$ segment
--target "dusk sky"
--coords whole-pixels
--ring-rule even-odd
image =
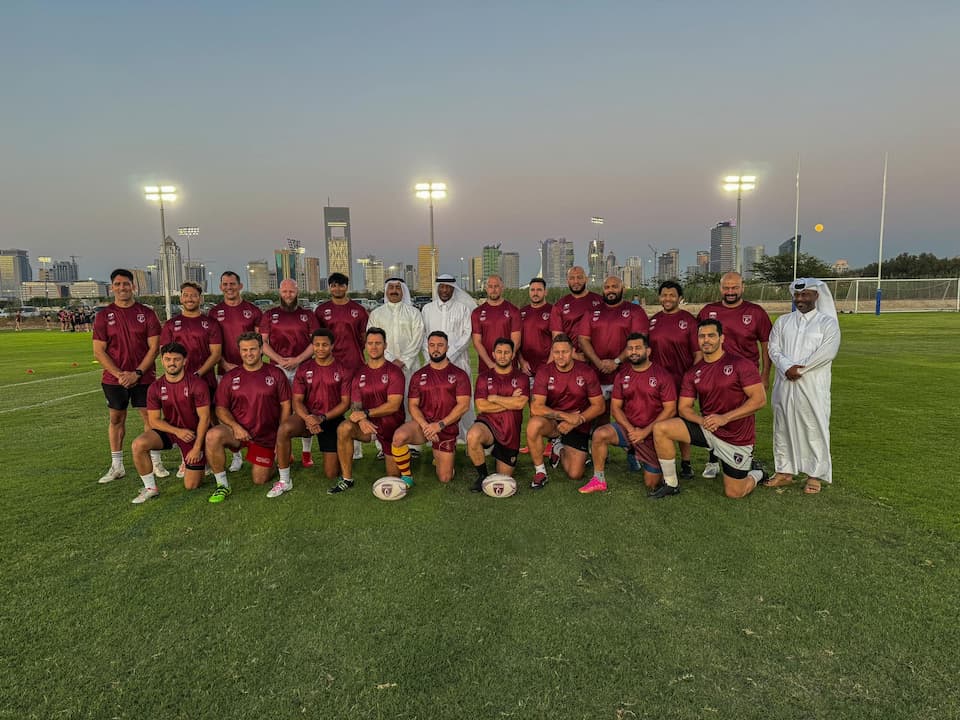
[[[182,224],[201,227],[190,249],[217,273],[269,255],[289,237],[301,240],[310,255],[323,256],[322,206],[328,202],[351,207],[355,259],[372,252],[387,262],[415,262],[416,245],[428,243],[428,209],[412,192],[416,180],[446,180],[451,194],[435,208],[441,271],[459,272],[459,259],[492,242],[520,252],[523,277],[537,271],[536,242],[563,235],[577,244],[577,261],[585,264],[592,214],[605,217],[602,235],[619,260],[677,246],[683,268],[709,243],[709,227],[735,216],[736,197],[719,189],[724,174],[756,173],[760,187],[743,198],[743,245],[765,244],[768,252],[793,234],[796,157],[801,154],[800,227],[806,250],[829,262],[846,257],[856,267],[877,260],[883,152],[890,152],[884,256],[923,251],[956,256],[960,181],[959,2],[749,2],[343,2],[4,2],[0,8],[0,61],[3,131],[0,182],[1,247],[27,249],[35,269],[37,257],[78,255],[82,277],[105,278],[113,266],[142,267],[154,260],[160,240],[159,211],[142,197],[142,184],[176,183],[182,195],[166,214],[169,235]]]

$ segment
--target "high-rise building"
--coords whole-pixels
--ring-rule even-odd
[[[33,280],[33,275],[27,251],[18,249],[0,250],[0,296],[11,299],[19,297],[20,287],[21,282],[28,282]]]
[[[75,260],[67,261],[59,260],[53,262],[47,272],[50,281],[67,283],[78,281],[78,267]]]
[[[789,238],[778,246],[778,255],[782,256],[786,255],[793,256],[794,252],[794,240],[796,237],[796,247],[798,255],[800,251],[800,245],[802,238],[802,234],[798,234],[797,236]]]
[[[306,286],[305,263],[304,264],[305,250],[300,241],[292,238],[287,238],[287,247],[275,250],[275,261],[277,286],[286,279],[292,279],[297,282],[298,287],[302,289]]]
[[[504,252],[501,257],[501,273],[503,277],[504,286],[507,288],[515,289],[520,287],[520,258],[518,252]]]
[[[163,295],[169,294],[173,299],[179,296],[179,288],[183,281],[183,262],[180,249],[176,242],[168,235],[159,249],[159,256],[156,263],[159,273],[159,290],[158,294]]]
[[[482,254],[482,260],[483,276],[484,280],[492,275],[498,275],[502,274],[502,253],[500,249],[501,245],[497,244],[495,245],[487,245],[483,247]]]
[[[304,288],[306,293],[318,293],[321,289],[321,281],[320,258],[316,257],[304,257],[304,264],[305,283]]]
[[[431,247],[428,245],[422,245],[418,247],[418,256],[417,275],[416,292],[420,294],[432,294],[432,288],[433,268],[439,268],[439,248],[433,247],[431,255]]]
[[[183,282],[193,282],[198,284],[206,292],[211,291],[207,286],[208,281],[207,277],[206,266],[200,261],[192,260],[184,263],[183,270],[184,275]]]
[[[150,270],[135,268],[131,271],[134,277],[134,283],[135,293],[138,295],[149,295],[153,294],[151,284]]]
[[[482,256],[475,256],[470,258],[470,286],[469,291],[475,293],[480,292],[484,285],[486,278],[483,273],[483,260]]]
[[[588,248],[588,281],[590,285],[598,285],[604,282],[606,272],[604,250],[604,241],[598,237],[598,238],[590,240]]]
[[[609,276],[614,276],[618,275],[616,268],[618,268],[617,259],[614,253],[611,251],[607,254],[604,266],[604,276],[601,280],[601,284]]]
[[[737,229],[734,222],[729,221],[718,222],[711,230],[710,273],[725,273],[735,270],[735,251],[737,235]]]
[[[411,264],[406,264],[401,266],[402,268],[402,276],[406,285],[411,289],[415,288],[417,280],[417,270],[415,266]],[[380,287],[377,292],[382,292],[384,287]]]
[[[110,296],[111,289],[108,283],[100,281],[94,281],[78,281],[70,284],[69,289],[69,297],[77,299],[91,299],[106,298]]]
[[[710,252],[707,250],[700,250],[696,252],[696,265],[698,269],[697,274],[706,274],[710,272]]]
[[[748,246],[744,248],[743,269],[743,275],[744,279],[752,279],[754,276],[753,268],[755,264],[761,261],[765,255],[765,246],[760,245],[758,246]]]
[[[575,252],[573,243],[561,237],[556,239],[548,238],[540,242],[540,255],[541,263],[539,276],[544,278],[548,287],[566,287],[566,278],[567,272],[575,263]]]
[[[327,275],[338,271],[351,278],[349,289],[356,291],[357,287],[352,280],[352,271],[353,263],[351,233],[350,212],[349,207],[338,207],[324,206],[324,225],[327,271]]]
[[[384,265],[382,260],[371,254],[356,261],[363,267],[364,275],[363,285],[366,292],[372,294],[383,292],[386,278]]]
[[[271,291],[270,269],[269,264],[264,260],[255,260],[247,263],[247,290],[252,293],[259,294],[265,294]]]
[[[680,272],[680,265],[679,250],[674,248],[658,255],[658,259],[657,278],[659,282],[678,279]]]

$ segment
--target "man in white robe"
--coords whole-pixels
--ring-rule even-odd
[[[467,292],[457,287],[455,278],[451,275],[438,275],[434,289],[434,300],[423,307],[422,314],[424,333],[423,352],[425,357],[429,357],[427,350],[427,339],[432,331],[443,331],[448,337],[447,357],[451,363],[464,370],[471,379],[475,378],[471,366],[469,352],[471,341],[471,314],[477,303]],[[472,401],[470,408],[460,421],[459,444],[465,444],[467,432],[476,419]]]
[[[776,370],[772,401],[774,417],[774,432],[773,445],[776,475],[766,484],[771,487],[781,487],[793,483],[795,475],[804,474],[808,476],[804,492],[811,494],[819,492],[822,483],[832,483],[832,465],[830,451],[831,378],[832,362],[838,353],[841,336],[834,302],[829,289],[823,282],[814,278],[799,278],[791,284],[796,310],[778,318],[771,331],[768,348],[770,358]]]

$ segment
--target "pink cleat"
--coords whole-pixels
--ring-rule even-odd
[[[595,476],[578,490],[582,494],[587,494],[595,492],[605,492],[607,489],[607,485],[605,481],[601,481]]]

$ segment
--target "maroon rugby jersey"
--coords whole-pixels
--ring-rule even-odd
[[[719,302],[709,304],[704,306],[698,315],[698,320],[709,319],[719,320],[723,328],[723,350],[752,361],[756,367],[760,367],[760,351],[758,343],[767,343],[772,328],[772,324],[767,313],[760,305],[744,300],[739,306],[728,307]]]
[[[183,345],[187,350],[186,371],[191,374],[197,371],[207,360],[210,356],[210,345],[223,345],[222,331],[219,323],[203,314],[197,317],[186,317],[182,315],[175,315],[163,325],[160,340],[161,347],[169,342],[177,342]],[[211,389],[216,387],[216,377],[215,372],[210,371],[203,379]]]
[[[428,422],[438,422],[448,415],[455,407],[459,397],[471,395],[470,379],[466,372],[449,362],[446,367],[439,370],[427,365],[416,371],[411,377],[408,394],[408,401],[416,398],[420,399],[419,408]],[[439,434],[441,441],[453,439],[459,435],[459,422],[447,426]]]
[[[476,379],[474,397],[478,399],[485,399],[491,396],[512,397],[518,389],[523,397],[529,398],[529,378],[516,368],[505,374],[501,374],[493,368],[480,373]],[[507,448],[517,450],[520,446],[523,410],[509,410],[493,413],[480,413],[477,419],[486,422],[490,428],[497,442]]]
[[[603,298],[598,294],[592,291],[579,298],[569,294],[561,298],[553,305],[550,324],[551,333],[558,332],[564,333],[572,340],[574,349],[579,352],[579,328],[580,322],[585,313],[596,309],[604,304]]]
[[[391,362],[386,362],[378,368],[372,368],[367,364],[360,366],[352,378],[351,391],[351,403],[359,403],[362,409],[372,410],[386,403],[390,395],[404,396],[406,382],[404,372]],[[400,408],[389,416],[369,418],[379,428],[383,426],[397,427],[405,421],[405,412],[402,402]],[[384,433],[388,439],[392,436],[392,431]]]
[[[261,322],[261,334],[269,338],[268,341],[273,350],[282,357],[296,357],[312,344],[311,333],[318,328],[316,316],[310,311],[299,306],[291,310],[285,310],[280,306],[269,309],[264,315]]]
[[[550,322],[553,305],[548,302],[538,308],[534,308],[531,304],[520,309],[521,321],[521,355],[530,364],[532,373],[536,373],[539,368],[550,361],[552,342],[552,333],[550,329]]]
[[[712,362],[701,361],[688,370],[683,378],[679,397],[699,399],[700,415],[723,414],[743,405],[746,399],[743,388],[762,383],[756,364],[725,351],[720,359]],[[753,445],[755,441],[755,423],[754,414],[721,426],[713,435],[733,445]]]
[[[133,372],[149,352],[148,338],[161,336],[161,328],[156,313],[149,307],[140,303],[136,303],[124,309],[112,303],[96,314],[93,330],[93,339],[107,343],[106,352],[120,371]],[[146,385],[152,382],[156,377],[154,366],[145,370],[139,384]],[[108,385],[119,385],[119,381],[110,373],[104,370],[101,382]]]
[[[277,432],[282,412],[281,403],[292,399],[290,384],[282,370],[273,365],[263,364],[259,370],[253,371],[246,370],[242,365],[229,371],[220,381],[215,397],[216,405],[227,409],[241,426],[246,429],[256,444],[266,448],[271,448],[275,445]]]
[[[292,395],[304,395],[304,404],[309,413],[314,415],[327,414],[342,401],[342,397],[351,395],[349,378],[339,363],[334,361],[327,365],[320,365],[313,359],[309,359],[298,367],[293,382]]]
[[[563,412],[581,413],[589,408],[591,397],[602,397],[602,391],[595,371],[589,364],[579,361],[574,361],[571,370],[564,372],[558,371],[553,361],[544,366],[536,373],[532,394],[546,396],[545,404],[552,409]]]
[[[247,301],[243,301],[236,305],[232,306],[222,302],[214,306],[208,315],[221,325],[223,341],[222,358],[226,361],[234,365],[242,364],[237,343],[238,336],[245,332],[256,331],[260,326],[262,311],[255,305]]]
[[[578,332],[578,336],[588,336],[598,359],[612,359],[620,355],[626,346],[627,338],[633,332],[645,333],[648,331],[649,323],[645,310],[640,306],[629,303],[622,303],[616,306],[603,305],[583,314]],[[604,374],[597,372],[601,385],[607,385],[613,382],[616,372]]]
[[[684,372],[693,365],[695,355],[699,350],[697,334],[697,321],[692,314],[684,310],[680,310],[673,313],[659,312],[651,318],[649,331],[650,359],[655,363],[669,370],[679,381],[682,377]]]
[[[520,312],[518,308],[508,301],[504,301],[494,306],[485,301],[471,312],[471,325],[472,333],[481,335],[481,344],[492,358],[495,342],[499,338],[505,338],[510,339],[513,332],[521,332],[522,326]]]
[[[363,349],[368,319],[368,312],[363,306],[352,300],[339,305],[330,300],[319,305],[314,312],[320,327],[328,328],[333,332],[335,341],[333,349],[334,357],[348,373],[353,373],[363,362]]]
[[[178,382],[168,381],[165,375],[161,375],[148,389],[147,400],[147,410],[161,411],[164,420],[174,427],[196,431],[199,424],[199,417],[196,411],[197,407],[210,407],[210,393],[207,383],[202,379],[186,373]]]
[[[653,422],[662,411],[665,402],[677,402],[676,378],[669,372],[654,362],[646,370],[638,372],[629,364],[624,365],[617,374],[613,385],[612,398],[621,400],[624,414],[632,425],[638,428],[644,428]]]

